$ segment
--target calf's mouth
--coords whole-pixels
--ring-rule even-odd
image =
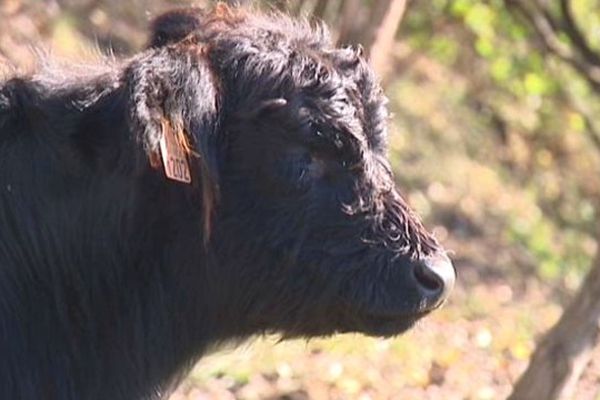
[[[397,335],[408,330],[420,319],[444,304],[448,298],[455,284],[456,278],[456,271],[451,261],[445,253],[440,251],[432,256],[395,266],[386,274],[387,278],[380,283],[381,287],[377,288],[371,288],[368,292],[368,299],[352,296],[353,300],[348,305],[345,312],[346,320],[344,331],[359,331],[368,335],[385,337]]]

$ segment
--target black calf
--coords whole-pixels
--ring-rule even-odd
[[[455,278],[450,260],[396,191],[385,153],[386,99],[359,51],[332,47],[326,33],[280,15],[267,16],[219,7],[212,11],[178,10],[155,20],[148,49],[133,58],[87,77],[47,76],[47,72],[7,80],[0,85],[0,399],[142,399],[162,397],[210,346],[264,332],[280,333],[286,337],[322,335],[350,331],[386,336],[400,333],[446,300]]]

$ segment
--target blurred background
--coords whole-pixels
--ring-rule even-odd
[[[423,1],[371,0],[244,1],[264,9],[277,9],[306,18],[326,21],[338,44],[363,43],[392,103],[390,155],[401,191],[451,253],[459,274],[458,286],[449,303],[405,336],[384,341],[352,334],[307,341],[278,342],[277,338],[259,338],[238,348],[221,351],[202,360],[170,399],[501,399],[509,395],[544,332],[557,322],[563,310],[574,298],[588,272],[594,270],[599,235],[597,220],[600,207],[600,2],[596,0],[435,0]],[[141,0],[0,0],[0,76],[16,66],[25,72],[35,66],[37,48],[50,49],[55,56],[78,60],[96,57],[98,52],[126,57],[143,48],[148,20],[167,8],[192,4],[187,1]],[[584,362],[565,398],[584,400],[600,400],[600,351],[587,344]],[[195,1],[201,7],[211,2]]]

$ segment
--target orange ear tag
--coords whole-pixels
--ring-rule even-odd
[[[165,174],[169,179],[184,183],[191,183],[191,176],[187,156],[182,144],[178,141],[173,130],[168,121],[162,121],[162,137],[160,141],[160,147]]]

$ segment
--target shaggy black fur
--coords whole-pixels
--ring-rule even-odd
[[[267,16],[219,7],[211,11],[179,10],[156,19],[147,51],[86,77],[40,71],[36,76],[7,78],[0,86],[0,399],[80,399],[123,400],[161,398],[202,354],[222,342],[239,340],[256,333],[275,332],[286,337],[324,335],[352,330],[382,336],[400,333],[443,302],[454,279],[453,273],[432,274],[426,267],[436,260],[451,270],[449,261],[396,191],[385,154],[386,99],[358,50],[332,48],[326,32],[280,15]],[[193,180],[190,185],[166,179],[160,161],[159,143],[166,125],[171,127],[187,150]]]

